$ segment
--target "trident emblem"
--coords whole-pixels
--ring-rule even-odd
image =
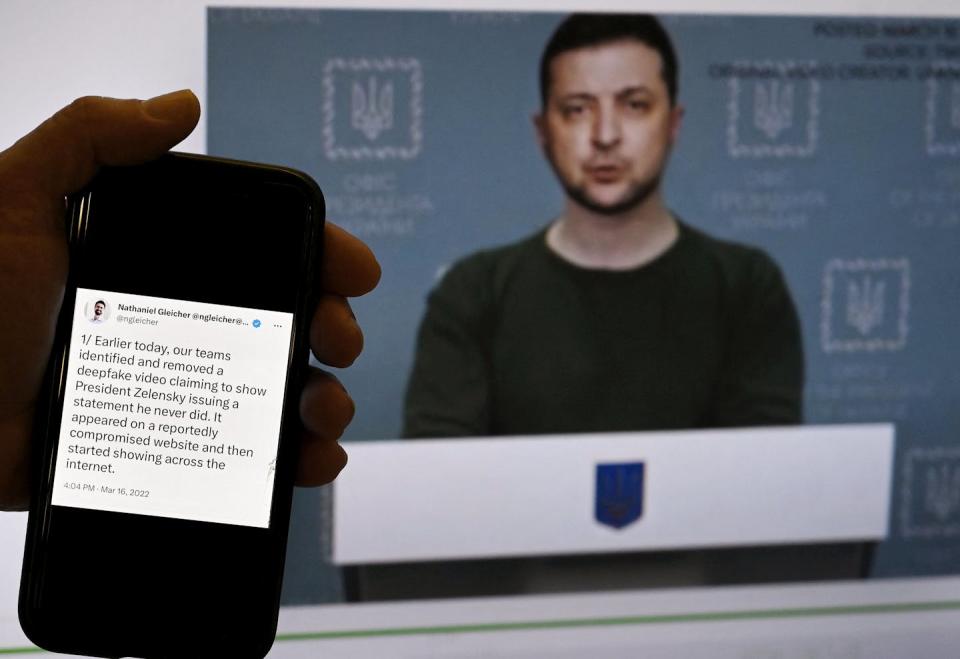
[[[359,83],[354,83],[353,87],[351,109],[351,124],[353,128],[363,133],[369,141],[374,141],[384,131],[393,127],[393,105],[394,89],[392,83],[386,83],[379,89],[377,76],[369,76],[366,89]]]
[[[875,282],[868,276],[864,276],[859,284],[853,280],[848,283],[847,310],[847,323],[859,331],[864,337],[883,322],[885,301],[885,282]]]
[[[620,530],[638,520],[643,515],[644,483],[645,464],[641,462],[629,463],[601,464],[596,465],[595,519],[600,523]]]
[[[938,467],[928,467],[926,474],[926,487],[925,498],[926,508],[942,521],[946,521],[952,514],[960,510],[960,469],[955,467],[951,470],[949,464],[942,464]]]
[[[776,140],[782,132],[791,127],[793,123],[794,107],[794,84],[783,84],[778,80],[772,80],[767,84],[758,83],[755,88],[754,99],[754,126],[771,140]]]

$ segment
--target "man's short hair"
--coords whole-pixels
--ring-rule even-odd
[[[564,52],[626,40],[638,41],[658,52],[662,61],[661,75],[666,84],[671,105],[676,103],[678,91],[678,63],[675,50],[668,34],[658,19],[649,14],[572,14],[557,27],[547,44],[541,57],[539,75],[541,102],[546,107],[551,81],[550,65],[553,59]]]
[[[105,301],[101,300],[97,300],[99,301],[96,301],[94,306],[98,305],[96,304],[101,304],[105,306],[107,306],[106,305]]]

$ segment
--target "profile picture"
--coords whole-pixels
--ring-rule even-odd
[[[103,299],[89,300],[85,307],[85,315],[88,320],[93,323],[102,323],[109,319],[110,309],[107,303]]]

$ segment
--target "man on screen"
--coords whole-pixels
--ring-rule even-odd
[[[557,28],[546,47],[540,63],[541,110],[534,120],[537,137],[566,197],[562,212],[547,228],[518,243],[474,254],[455,264],[430,296],[418,337],[416,358],[406,396],[404,435],[410,437],[474,436],[789,424],[800,423],[803,362],[798,317],[778,266],[758,249],[714,239],[680,220],[667,208],[660,183],[681,127],[684,109],[678,104],[677,59],[669,37],[657,19],[648,15],[572,15]]]
[[[95,302],[93,309],[93,314],[89,321],[96,323],[100,323],[105,320],[104,316],[105,306],[106,306],[105,301],[99,300]]]

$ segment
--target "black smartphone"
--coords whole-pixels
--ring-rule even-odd
[[[35,644],[51,651],[110,657],[263,657],[275,637],[300,426],[298,400],[308,365],[308,331],[321,252],[325,208],[320,188],[306,175],[292,170],[182,154],[169,154],[148,165],[103,169],[88,188],[68,200],[70,269],[44,391],[35,426],[35,474],[19,602],[20,625]]]

